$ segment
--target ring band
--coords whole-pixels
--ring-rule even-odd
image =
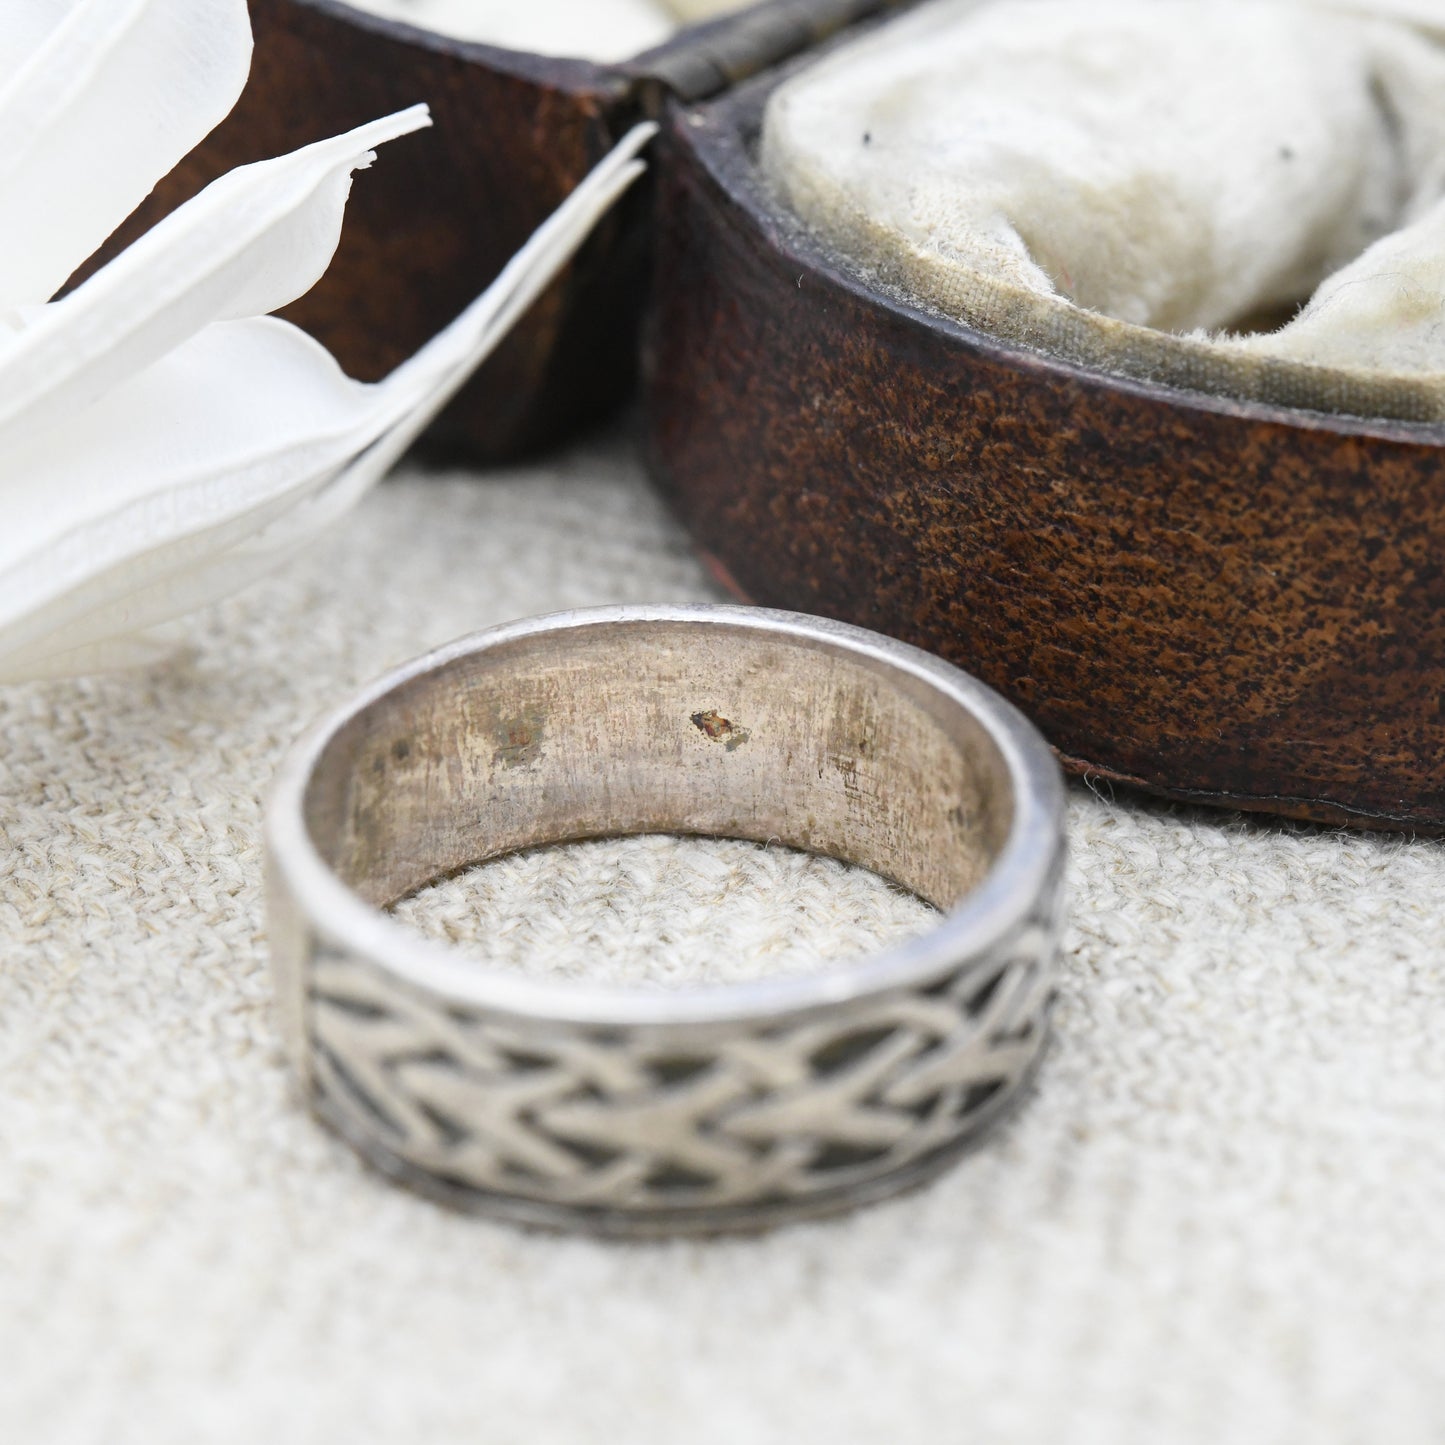
[[[450,1204],[527,1223],[627,1235],[752,1229],[879,1199],[938,1173],[1006,1111],[1031,1081],[1046,1039],[1061,913],[1063,791],[1057,767],[1037,732],[994,692],[936,657],[858,628],[793,614],[730,606],[623,607],[565,613],[493,628],[397,669],[316,728],[284,762],[265,822],[271,947],[287,1042],[311,1108],[386,1174]],[[869,868],[939,907],[945,917],[929,934],[820,974],[689,989],[618,989],[532,979],[486,966],[413,932],[384,912],[389,904],[472,863],[543,844],[638,832],[709,835],[788,844]]]

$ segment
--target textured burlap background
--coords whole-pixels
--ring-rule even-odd
[[[303,564],[195,623],[195,654],[166,672],[12,691],[0,698],[0,1439],[15,1445],[319,1441],[546,1445],[550,1442],[1110,1442],[1356,1442],[1435,1445],[1445,1436],[1445,850],[1434,844],[1301,830],[1073,795],[1074,903],[1056,1045],[1034,1102],[997,1141],[927,1192],[847,1219],[751,1240],[628,1247],[526,1234],[445,1213],[379,1181],[296,1108],[279,1056],[264,955],[257,802],[281,750],[325,703],[390,664],[463,631],[520,614],[604,601],[706,598],[710,589],[622,443],[611,442],[493,480],[406,476],[386,486]],[[796,966],[924,922],[920,907],[842,869],[745,847],[638,841],[509,862],[411,907],[434,931],[464,935],[478,915],[508,959],[544,943],[557,967],[681,976],[693,967]]]

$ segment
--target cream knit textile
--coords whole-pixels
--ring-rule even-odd
[[[388,665],[471,628],[523,614],[604,601],[707,598],[710,588],[623,444],[609,443],[493,479],[405,476],[385,487],[293,570],[194,622],[196,655],[167,672],[13,690],[0,697],[0,1439],[18,1445],[329,1445],[652,1445],[825,1445],[1050,1442],[1109,1445],[1436,1445],[1445,1433],[1445,850],[1440,845],[1282,826],[1072,794],[1073,905],[1055,1047],[1033,1102],[1006,1132],[925,1193],[844,1219],[745,1240],[628,1246],[534,1235],[446,1213],[377,1179],[297,1107],[280,1060],[264,956],[257,802],[281,751],[323,705]],[[566,950],[553,910],[568,907],[598,973],[617,975],[638,936],[660,976],[685,968],[677,936],[705,957],[757,946],[801,966],[810,952],[918,925],[920,908],[842,870],[748,847],[639,841],[505,864],[474,889],[512,952],[522,934]],[[455,892],[432,905],[431,927],[457,928]]]

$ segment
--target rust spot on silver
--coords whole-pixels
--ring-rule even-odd
[[[727,751],[731,752],[748,741],[751,735],[748,729],[740,727],[713,710],[692,713],[691,722],[710,740],[722,743]]]
[[[539,759],[545,728],[545,715],[538,709],[529,709],[519,715],[503,720],[497,730],[495,762],[502,767],[509,769],[530,764]]]

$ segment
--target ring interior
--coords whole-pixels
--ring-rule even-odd
[[[373,906],[382,907],[466,866],[529,847],[610,835],[671,832],[781,843],[863,866],[946,910],[977,886],[1008,837],[1016,805],[1006,760],[984,723],[947,691],[906,670],[836,642],[713,623],[637,620],[550,630],[504,640],[412,678],[352,716],[324,745],[305,795],[305,817],[314,845],[340,878]]]

